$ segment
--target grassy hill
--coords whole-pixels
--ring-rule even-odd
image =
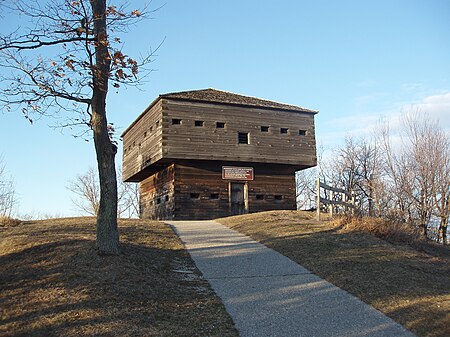
[[[18,223],[0,227],[0,336],[230,336],[239,336],[220,301],[202,278],[179,239],[169,227],[159,222],[136,220],[121,220],[119,224],[122,253],[115,257],[98,256],[94,249],[95,218],[68,218]],[[450,336],[450,254],[448,248],[431,249],[419,245],[420,251],[403,244],[392,244],[357,226],[351,226],[342,220],[316,222],[310,212],[274,211],[225,218],[218,221],[253,238],[289,257],[318,275],[362,299],[420,336],[435,337]],[[378,235],[384,231],[372,226],[371,231]]]
[[[12,227],[0,227],[0,336],[206,336],[238,336],[232,322],[220,301],[202,278],[180,241],[169,227],[159,222],[135,220],[119,220],[122,253],[115,257],[98,256],[94,249],[95,218],[67,218],[41,221],[31,221]]]
[[[316,274],[337,286],[353,294],[392,318],[418,335],[427,337],[450,336],[450,252],[448,248],[422,242],[408,241],[396,229],[392,234],[385,228],[383,223],[372,223],[355,226],[342,220],[316,222],[312,213],[292,211],[273,211],[218,219],[219,222],[247,235],[297,262]],[[391,239],[399,238],[409,244],[390,243],[375,236],[375,234]]]

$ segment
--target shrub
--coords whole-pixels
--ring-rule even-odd
[[[11,227],[16,226],[22,223],[22,221],[20,220],[9,217],[4,216],[0,216],[0,227]]]
[[[370,217],[353,217],[349,215],[337,217],[334,221],[337,225],[341,226],[345,229],[351,231],[369,232],[380,238],[390,241],[400,242],[410,244],[422,240],[419,230],[406,223]]]

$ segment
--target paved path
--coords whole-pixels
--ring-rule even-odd
[[[372,307],[365,304],[355,297],[325,281],[286,257],[258,243],[250,238],[213,221],[169,221],[185,244],[197,266],[222,300],[227,310],[233,319],[242,337],[286,336],[293,337],[339,336],[346,337],[360,336],[381,337],[410,337],[414,335]]]

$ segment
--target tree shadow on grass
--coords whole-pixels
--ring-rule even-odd
[[[196,269],[186,252],[179,247],[172,249],[162,249],[163,243],[148,242],[148,235],[160,232],[159,240],[174,239],[167,229],[133,228],[125,228],[120,256],[100,256],[96,253],[94,239],[66,239],[70,237],[93,235],[91,230],[82,226],[80,228],[72,227],[67,231],[51,227],[47,228],[48,242],[37,244],[0,256],[2,271],[0,275],[0,296],[2,311],[0,325],[0,335],[7,336],[138,336],[171,336],[175,335],[196,336],[204,332],[212,336],[226,335],[231,336],[237,335],[228,316],[222,314],[219,300],[214,297],[207,283],[198,275],[187,281],[173,271],[177,261]],[[31,226],[27,228],[29,236],[43,233]],[[206,316],[218,317],[218,322],[200,318]],[[146,243],[138,244],[131,242],[138,237]],[[62,239],[53,237],[59,233]]]

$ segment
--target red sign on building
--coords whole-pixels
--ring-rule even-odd
[[[254,180],[254,172],[252,167],[239,167],[223,166],[222,169],[222,179],[231,180],[241,180],[245,181]]]

